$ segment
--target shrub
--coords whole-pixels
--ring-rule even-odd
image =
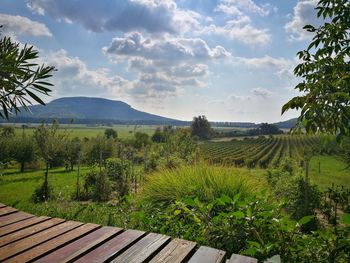
[[[223,194],[230,196],[233,196],[239,192],[244,196],[247,196],[258,193],[262,190],[262,180],[260,181],[252,176],[248,171],[223,167],[210,166],[206,164],[196,164],[198,165],[184,166],[171,170],[164,169],[149,176],[142,192],[143,197],[155,203],[162,201],[171,202],[185,196],[190,197],[198,197],[201,201],[210,200]]]
[[[105,201],[109,200],[111,193],[111,185],[109,179],[105,170],[103,170],[100,172],[96,169],[94,168],[86,174],[84,185],[84,189],[83,198],[88,199],[90,198],[95,201]]]
[[[33,201],[36,203],[45,202],[43,201],[48,201],[53,198],[52,192],[53,194],[52,187],[47,183],[49,182],[45,180],[43,184],[37,188],[35,190],[32,196]]]
[[[115,185],[115,188],[118,192],[120,197],[122,197],[128,194],[130,190],[130,185],[128,181],[128,177],[130,177],[130,170],[131,166],[129,161],[127,160],[122,160],[118,158],[110,158],[106,160],[106,171],[109,178],[115,182],[114,187]]]

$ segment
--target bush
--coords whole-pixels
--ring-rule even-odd
[[[101,173],[96,169],[93,169],[86,174],[84,185],[84,192],[82,197],[86,199],[90,199],[90,198],[95,201],[108,201],[110,197],[111,193],[111,185],[109,179],[105,170],[102,170]]]
[[[276,170],[267,170],[267,180],[274,190],[275,196],[279,199],[284,199],[286,209],[294,219],[298,220],[303,217],[309,215],[314,215],[316,209],[320,207],[321,203],[321,194],[316,185],[312,185],[309,181],[306,181],[296,163],[289,159],[281,160],[279,167]],[[317,228],[317,224],[316,219],[304,226],[304,230],[313,230]]]
[[[142,196],[151,202],[156,203],[162,201],[171,202],[185,196],[190,197],[197,197],[202,201],[209,201],[223,194],[225,194],[232,197],[239,192],[244,196],[249,196],[258,193],[262,190],[262,182],[254,178],[248,171],[223,167],[217,167],[204,164],[199,164],[191,166],[184,166],[171,170],[164,169],[149,176],[143,188]]]
[[[33,201],[36,203],[45,202],[43,201],[48,201],[53,198],[53,192],[52,187],[47,183],[49,182],[45,181],[44,182],[40,187],[36,188],[32,196]]]
[[[129,161],[127,160],[122,160],[118,158],[110,158],[106,160],[106,171],[109,178],[115,182],[114,187],[115,185],[115,190],[117,190],[120,197],[122,197],[128,194],[130,190],[130,185],[128,179],[130,176],[130,172],[131,166]]]
[[[255,197],[243,198],[238,194],[233,197],[223,195],[208,202],[202,202],[197,198],[181,198],[170,203],[158,203],[151,206],[144,204],[143,209],[134,216],[140,227],[148,230],[198,242],[201,245],[206,245],[227,251],[228,254],[235,253],[249,255],[263,261],[275,255],[280,255],[282,262],[348,262],[350,247],[350,230],[349,226],[335,230],[331,229],[324,231],[316,231],[305,235],[300,228],[312,220],[313,216],[306,216],[297,221],[290,220],[283,212],[282,207],[273,203],[267,198]]]

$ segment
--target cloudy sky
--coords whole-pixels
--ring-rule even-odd
[[[313,0],[108,0],[101,1],[85,0],[31,0],[25,1],[1,0],[0,9],[0,25],[5,25],[1,34],[13,37],[17,42],[33,44],[40,52],[41,60],[47,64],[56,66],[58,70],[52,80],[55,85],[53,94],[46,101],[65,96],[93,96],[125,101],[135,108],[164,116],[185,120],[189,120],[196,115],[203,114],[213,121],[232,121],[273,122],[295,117],[298,113],[292,112],[281,116],[281,106],[298,93],[293,88],[299,80],[293,76],[293,69],[297,63],[296,53],[307,46],[311,36],[301,29],[306,24],[317,24],[314,7],[317,1]]]

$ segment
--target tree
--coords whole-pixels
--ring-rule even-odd
[[[64,154],[64,158],[66,163],[66,167],[70,166],[69,167],[71,171],[73,170],[73,166],[76,164],[77,164],[79,158],[79,154],[81,150],[82,146],[82,144],[79,138],[76,137],[76,138],[68,140],[66,142]]]
[[[55,123],[50,126],[41,125],[36,129],[34,133],[34,137],[38,146],[39,151],[41,156],[44,160],[46,164],[45,178],[44,183],[40,190],[36,191],[41,195],[35,197],[39,200],[46,200],[50,198],[50,190],[48,182],[48,171],[51,163],[57,158],[61,156],[65,146],[66,145],[67,135],[65,132],[60,132],[58,128],[60,127]]]
[[[109,138],[113,138],[113,139],[117,138],[117,131],[111,128],[109,128],[105,130],[104,134],[107,139]]]
[[[204,115],[200,115],[202,116],[194,117],[191,126],[191,132],[192,136],[196,136],[200,138],[201,139],[207,139],[210,137],[211,131],[211,126],[209,122]]]
[[[22,173],[24,172],[25,164],[26,163],[30,162],[35,160],[35,146],[32,137],[25,136],[21,137],[16,137],[13,141],[13,157],[20,165],[20,172]]]
[[[44,105],[45,103],[38,97],[37,93],[48,95],[51,91],[48,87],[53,85],[45,80],[50,78],[55,67],[40,65],[34,62],[38,57],[38,51],[34,50],[32,46],[28,47],[26,44],[22,49],[19,43],[13,42],[9,37],[4,37],[0,39],[0,103],[2,111],[0,109],[0,117],[8,119],[11,112],[18,113],[21,106],[28,111],[28,105],[32,104],[31,100]]]
[[[162,132],[160,127],[157,127],[154,133],[151,138],[153,142],[160,143],[164,143],[166,139],[166,137],[165,132]]]
[[[323,18],[324,22],[321,26],[317,27],[310,25],[306,25],[304,29],[314,34],[312,41],[306,49],[296,53],[302,62],[294,68],[294,74],[304,79],[295,88],[304,94],[293,98],[282,107],[282,114],[290,109],[300,109],[301,112],[294,130],[300,130],[304,128],[309,132],[321,132],[336,135],[341,138],[350,134],[350,28],[350,2],[347,0],[322,0],[318,2],[316,9],[318,18]]]
[[[134,135],[135,138],[134,145],[136,148],[140,149],[144,146],[149,145],[151,142],[149,135],[145,133],[141,132],[136,132]]]

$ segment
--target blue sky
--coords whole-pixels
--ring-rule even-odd
[[[40,62],[55,66],[58,70],[52,80],[55,86],[51,97],[44,98],[46,101],[65,96],[93,96],[125,101],[137,109],[182,120],[189,120],[196,115],[203,114],[213,121],[234,121],[275,122],[297,116],[297,112],[289,112],[281,117],[281,106],[298,93],[293,88],[300,81],[293,76],[293,69],[297,64],[296,53],[307,46],[311,36],[301,28],[306,24],[318,24],[314,9],[316,0],[176,0],[107,0],[103,1],[81,0],[33,0],[25,1],[1,0],[0,9],[0,24],[4,25],[2,35],[10,36],[20,43],[28,43],[35,46],[40,52]]]

